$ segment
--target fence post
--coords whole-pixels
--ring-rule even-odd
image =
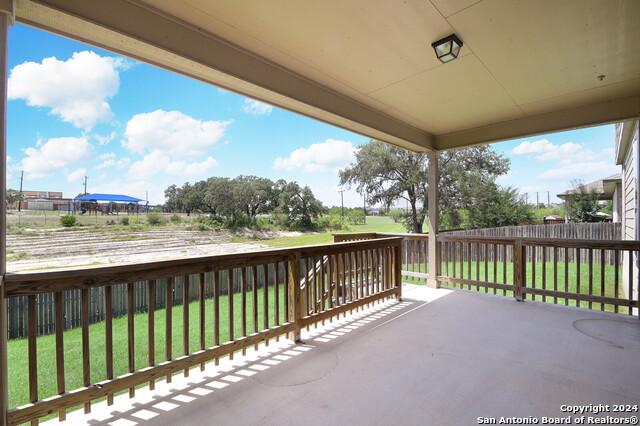
[[[515,285],[514,296],[517,301],[523,301],[522,294],[522,290],[524,281],[525,269],[523,246],[522,239],[516,239],[514,246],[514,256],[513,260],[514,268],[514,287]]]
[[[402,256],[401,241],[398,241],[394,248],[394,276],[395,286],[397,289],[396,297],[398,301],[402,301]]]
[[[289,322],[293,322],[295,325],[294,331],[289,333],[288,338],[297,342],[301,342],[301,322],[302,314],[300,282],[300,254],[296,253],[288,259],[288,289],[289,295],[288,299],[289,303]]]

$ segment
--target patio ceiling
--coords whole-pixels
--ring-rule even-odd
[[[410,0],[403,2],[360,0],[290,1],[128,0],[15,0],[15,21],[60,34],[222,87],[247,96],[387,142],[415,150],[448,149],[631,119],[640,116],[640,2],[632,0],[547,0],[523,1],[501,0]],[[445,65],[438,62],[430,43],[454,32],[465,42],[458,59]]]

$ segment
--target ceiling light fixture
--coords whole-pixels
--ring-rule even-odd
[[[455,34],[451,35],[433,43],[432,45],[438,58],[441,62],[445,63],[457,58],[463,43]]]

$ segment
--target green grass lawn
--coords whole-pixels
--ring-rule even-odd
[[[9,394],[9,406],[14,407],[29,403],[27,338],[8,340]],[[43,399],[57,394],[55,350],[55,334],[37,337],[38,373],[39,399]],[[65,379],[67,392],[83,386],[81,327],[64,332]],[[105,322],[90,325],[90,352],[91,382],[95,383],[106,379],[106,359]],[[114,378],[128,372],[128,349],[127,316],[113,319]],[[135,368],[139,369],[148,366],[148,313],[135,314]],[[183,306],[179,305],[172,308],[172,353],[175,358],[183,355]],[[156,363],[165,361],[165,308],[155,310],[154,320],[155,340],[155,359]],[[200,339],[199,328],[199,301],[189,303],[189,352],[198,352]],[[220,342],[229,341],[229,308],[227,295],[219,298],[220,308]],[[211,347],[214,343],[213,310],[213,299],[209,298],[205,304],[205,347]],[[241,293],[235,293],[233,299],[234,327],[234,337],[242,336],[241,321]],[[247,291],[247,334],[253,333],[253,293]],[[263,289],[258,289],[258,331],[263,329],[264,310],[263,305]],[[269,326],[274,326],[274,287],[270,286],[268,295],[269,309]],[[280,323],[286,322],[284,315],[284,284],[279,285]]]
[[[350,225],[350,231],[341,231],[307,234],[294,237],[286,237],[261,241],[260,242],[268,245],[274,248],[283,248],[308,245],[327,244],[333,242],[333,233],[377,232],[400,233],[406,233],[405,228],[399,223],[394,223],[390,217],[382,216],[368,216],[366,219],[366,224],[360,225]]]
[[[502,262],[496,264],[497,273],[494,277],[494,262],[487,262],[487,272],[485,276],[485,262],[471,262],[471,274],[469,275],[468,262],[463,266],[458,262],[456,266],[455,277],[460,278],[498,283],[513,284],[513,264],[507,262],[506,281],[504,274],[504,266]],[[591,294],[599,296],[603,293],[605,297],[616,297],[615,290],[615,266],[605,266],[604,277],[604,292],[601,288],[602,276],[600,267],[594,267],[591,279],[592,287]],[[543,264],[536,261],[535,283],[532,287],[533,279],[532,262],[527,262],[527,270],[525,282],[526,287],[550,290],[554,290],[555,277],[553,263],[546,263],[546,277],[545,283],[543,287]],[[565,292],[578,293],[577,264],[572,262],[567,265],[567,278],[565,282],[565,263],[558,263],[557,274],[557,286],[555,290]],[[580,264],[579,294],[590,295],[590,278],[588,264]],[[617,298],[627,298],[622,283],[622,268],[620,268]],[[553,302],[555,298],[548,296],[534,295],[526,295],[527,300],[534,298],[539,301]],[[494,289],[478,288],[464,284],[462,288],[474,291],[494,293]],[[404,282],[416,284],[424,284],[425,280],[409,277],[403,277]],[[424,265],[415,264],[415,272],[428,272]],[[497,289],[495,293],[513,297],[513,292]],[[460,284],[442,283],[443,287],[451,287],[460,288]],[[614,306],[605,303],[604,310],[614,312]],[[453,263],[449,262],[449,276],[454,277]],[[592,309],[601,310],[601,303],[591,303]],[[566,304],[570,306],[578,306],[576,300],[568,300]],[[590,303],[586,301],[581,301],[579,306],[585,308],[589,307]],[[443,262],[441,268],[441,273],[446,274],[447,263]],[[414,271],[414,266],[405,264],[402,269]],[[628,313],[627,307],[620,307],[619,312]],[[558,298],[558,304],[565,304],[565,298]]]

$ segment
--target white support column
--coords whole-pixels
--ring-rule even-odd
[[[7,425],[8,397],[7,339],[7,305],[4,296],[4,276],[6,272],[6,172],[7,99],[8,58],[8,27],[14,23],[14,9],[13,0],[0,0],[0,73],[1,77],[0,88],[0,151],[1,155],[0,170],[0,276],[0,405],[0,426]]]
[[[429,238],[428,242],[429,254],[428,262],[429,268],[429,276],[427,282],[428,287],[439,288],[441,284],[437,281],[437,277],[440,267],[440,258],[436,238],[439,220],[439,193],[438,189],[439,179],[439,171],[438,167],[439,151],[427,151],[428,163],[428,222]]]

